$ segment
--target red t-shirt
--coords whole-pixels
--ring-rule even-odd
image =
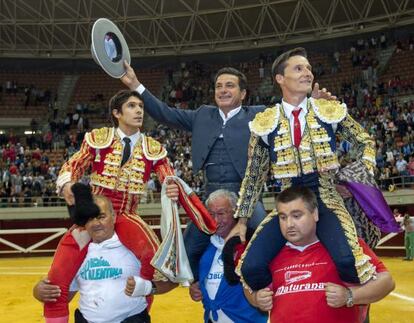
[[[301,252],[286,245],[274,259],[269,266],[272,273],[273,279],[272,287],[274,292],[273,301],[273,307],[270,314],[270,322],[285,323],[297,322],[308,323],[314,322],[335,323],[350,323],[363,321],[366,311],[365,306],[360,306],[333,308],[327,305],[324,287],[324,283],[331,282],[337,284],[344,285],[339,276],[332,260],[325,247],[319,241]],[[361,239],[360,242],[365,254],[370,256],[372,264],[377,267],[377,272],[382,272],[387,270],[383,264]]]

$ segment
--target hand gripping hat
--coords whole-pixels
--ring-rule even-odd
[[[114,78],[121,78],[126,72],[124,66],[125,59],[130,64],[131,60],[128,46],[121,32],[113,22],[105,18],[99,18],[94,24],[92,28],[91,41],[91,50],[92,56],[96,63],[102,67],[107,74]]]
[[[71,188],[74,195],[75,205],[71,207],[71,217],[74,223],[78,225],[83,226],[91,219],[100,216],[100,210],[98,206],[94,201],[90,186],[80,183],[75,183]]]
[[[237,285],[240,281],[240,277],[236,274],[235,270],[241,257],[247,246],[247,242],[242,243],[239,236],[234,236],[228,240],[224,246],[222,253],[222,257],[224,270],[224,276],[227,281],[229,285]],[[246,234],[247,240],[250,240],[254,232],[254,231],[248,228]]]

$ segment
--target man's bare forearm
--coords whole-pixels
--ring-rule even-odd
[[[364,285],[360,286],[351,287],[350,289],[352,290],[354,300],[354,304],[368,304],[376,302],[382,299],[390,293],[395,287],[395,283],[389,272],[382,272],[378,274],[376,280],[372,279]]]
[[[156,291],[155,294],[163,294],[168,292],[177,287],[179,285],[176,283],[174,283],[170,281],[153,281],[156,287]]]

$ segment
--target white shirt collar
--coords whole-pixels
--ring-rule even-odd
[[[99,243],[90,242],[88,251],[89,250],[106,249],[111,249],[119,247],[121,244],[121,243],[116,233],[114,232],[113,236],[110,238]]]
[[[117,128],[116,131],[120,138],[123,145],[124,145],[123,137],[129,137],[131,141],[131,147],[134,147],[137,142],[139,139],[141,135],[141,132],[139,130],[134,134],[130,136],[128,136],[119,128]]]
[[[288,103],[282,99],[282,105],[287,118],[290,119],[292,114],[292,111],[296,109],[297,107],[298,106],[294,106]],[[308,111],[307,108],[307,97],[305,97],[305,99],[300,103],[298,107],[300,107],[302,110],[300,114],[301,115],[306,115]]]
[[[291,248],[299,251],[302,252],[307,248],[319,242],[319,240],[316,240],[316,241],[304,246],[298,246],[293,244],[288,241],[287,243],[286,241],[286,246],[290,247]]]
[[[240,111],[242,106],[240,106],[236,108],[229,111],[226,117],[223,111],[219,108],[219,113],[224,122],[225,123],[233,117]]]

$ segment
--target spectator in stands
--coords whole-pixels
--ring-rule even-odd
[[[39,147],[36,147],[34,151],[32,153],[31,158],[32,160],[36,160],[40,161],[42,157],[42,153]]]
[[[39,127],[37,120],[34,118],[32,118],[30,124],[31,130],[34,134],[38,129],[38,125]]]
[[[51,131],[50,130],[46,132],[43,137],[43,151],[47,150],[48,149],[50,153],[52,151],[52,147],[53,135]]]
[[[10,163],[9,171],[11,175],[14,175],[18,173],[18,171],[19,171],[17,166],[15,162],[11,162],[13,163]]]
[[[23,159],[24,157],[24,147],[19,141],[16,146],[16,152],[17,156],[19,159]]]
[[[414,255],[414,216],[410,216],[407,212],[404,216],[403,221],[403,225],[405,233],[405,244],[406,256],[403,260],[413,261]]]
[[[334,74],[338,73],[338,72],[340,69],[340,54],[338,50],[336,50],[333,54],[332,66],[331,73]]]
[[[414,155],[413,155],[409,157],[409,162],[407,166],[407,169],[410,176],[414,176]]]
[[[26,186],[22,194],[24,198],[24,200],[23,201],[25,206],[32,206],[32,193],[29,187],[30,186]],[[18,195],[13,189],[13,193],[17,195]]]
[[[391,163],[395,160],[394,158],[394,154],[392,150],[392,147],[388,145],[386,152],[386,161],[387,163]]]
[[[380,43],[381,49],[386,49],[387,47],[387,39],[385,35],[385,33],[381,33],[380,38]]]
[[[372,49],[376,49],[377,45],[377,38],[375,36],[371,36],[370,41],[370,48]]]
[[[323,76],[325,74],[323,65],[319,62],[315,65],[314,71],[315,75],[319,77],[319,76]]]
[[[2,186],[0,186],[0,208],[3,208],[8,207],[8,203],[9,197],[4,187]]]
[[[400,176],[405,176],[409,175],[408,170],[408,164],[406,160],[405,160],[403,155],[401,154],[400,154],[396,163],[396,167]]]
[[[74,114],[73,112],[72,119],[71,125],[72,124],[77,125],[78,121],[79,121],[80,115],[76,110]]]
[[[15,193],[18,195],[22,192],[23,180],[22,176],[18,170],[17,171],[15,174],[11,174],[11,180],[10,182]]]
[[[84,117],[82,113],[79,117],[77,124],[77,129],[78,133],[83,133],[85,130],[85,126]]]
[[[400,212],[398,208],[394,208],[393,211],[393,215],[397,222],[402,223],[403,221],[403,216],[401,212]]]
[[[147,203],[154,203],[154,193],[156,190],[156,186],[155,181],[153,176],[151,176],[147,183],[147,190],[149,198],[148,200],[147,198]]]
[[[401,147],[401,151],[404,157],[404,158],[408,158],[410,155],[414,153],[414,150],[412,150],[413,146],[414,146],[412,142],[411,143],[407,135],[403,139],[403,146]]]
[[[70,128],[71,122],[71,118],[70,114],[67,114],[64,120],[64,127],[65,131],[68,131]]]
[[[397,53],[397,54],[402,52],[403,50],[403,45],[401,41],[402,40],[397,40],[396,44],[395,53]]]
[[[7,80],[5,84],[6,95],[7,94],[8,94],[12,93],[13,89],[13,86],[12,81],[8,80]]]

